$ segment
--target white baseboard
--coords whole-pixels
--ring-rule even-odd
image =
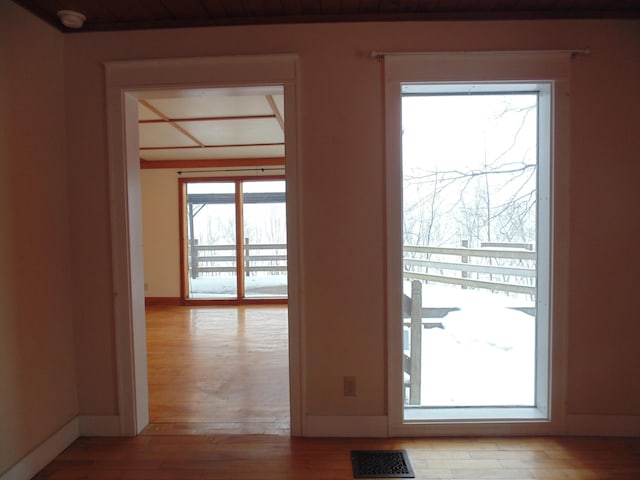
[[[78,416],[63,426],[6,472],[0,476],[0,480],[25,480],[33,477],[74,441],[79,437],[79,423]]]
[[[79,416],[79,436],[121,436],[120,424],[120,420],[119,416]]]
[[[303,425],[303,437],[388,437],[388,420],[386,416],[306,416]]]
[[[82,436],[120,436],[120,420],[118,416],[79,416],[74,418],[53,434],[6,472],[0,476],[0,480],[25,480],[33,477],[78,438]]]
[[[598,436],[640,436],[640,416],[608,415],[567,415],[567,435]]]
[[[511,424],[496,425],[494,429],[485,424],[473,425],[447,425],[440,428],[431,424],[428,431],[428,435],[453,435],[457,434],[474,435],[542,435],[603,436],[640,437],[640,416],[610,415],[568,415],[566,419],[565,428],[543,423],[539,424],[534,423],[523,425],[514,430]],[[307,416],[304,421],[302,437],[389,437],[388,420],[386,416]],[[407,428],[398,430],[394,435],[412,436],[418,433]]]

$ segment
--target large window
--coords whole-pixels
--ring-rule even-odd
[[[550,422],[554,359],[560,358],[553,351],[554,320],[550,286],[553,280],[554,224],[565,210],[554,211],[555,134],[554,125],[562,124],[555,101],[559,76],[537,73],[519,57],[445,55],[386,58],[386,77],[389,258],[390,420],[392,434],[408,425],[489,422]],[[556,177],[562,182],[561,168]]]
[[[549,131],[539,128],[539,98],[548,98],[549,85],[507,84],[410,84],[402,86],[403,293],[406,307],[403,313],[407,381],[404,402],[405,419],[430,418],[436,408],[471,407],[535,407],[536,403],[536,323],[547,324],[547,311],[537,311],[537,297],[547,293],[537,289],[537,257],[546,258],[549,247],[546,236],[538,238],[538,220],[542,222],[541,231],[548,232],[549,214],[537,211],[539,196],[548,197],[549,177],[538,175],[540,163],[549,164],[549,154],[538,147],[538,136],[548,137]],[[541,349],[537,355],[546,356],[546,351]]]

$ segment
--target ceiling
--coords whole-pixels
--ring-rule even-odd
[[[107,0],[12,0],[66,33],[80,31],[109,31],[139,29],[205,26],[360,21],[455,20],[581,18],[640,18],[640,0]],[[74,29],[63,26],[56,13],[61,10],[75,10],[86,16],[86,21],[81,29]]]
[[[281,87],[255,87],[239,89],[218,89],[171,92],[155,97],[140,99],[138,104],[140,157],[142,164],[148,168],[171,168],[184,164],[195,166],[238,166],[243,164],[241,160],[252,159],[246,166],[278,165],[284,163],[284,97]]]

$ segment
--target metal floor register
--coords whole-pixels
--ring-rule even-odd
[[[351,454],[354,478],[415,478],[406,450],[353,450]]]

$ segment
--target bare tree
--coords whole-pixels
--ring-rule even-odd
[[[517,240],[521,242],[531,242],[535,240],[535,220],[536,196],[536,161],[528,159],[534,152],[526,150],[518,160],[514,158],[515,149],[528,119],[536,110],[536,104],[516,107],[506,100],[503,109],[495,116],[495,120],[515,123],[513,136],[503,150],[492,156],[485,146],[480,167],[468,169],[434,170],[425,169],[409,172],[405,177],[405,189],[410,188],[427,193],[417,196],[410,205],[405,205],[404,240],[407,244],[424,244],[425,240],[432,244],[451,239],[452,231],[443,226],[445,216],[451,215],[456,226],[456,233],[476,244],[483,242],[507,242]]]

